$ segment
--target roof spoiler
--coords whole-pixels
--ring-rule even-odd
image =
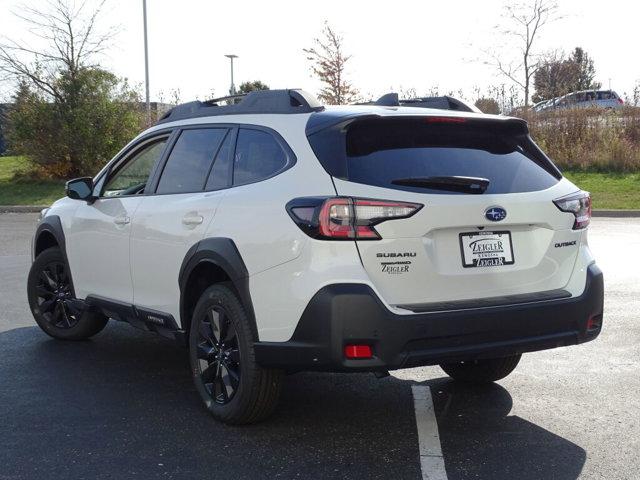
[[[362,105],[393,106],[405,106],[423,108],[427,108],[482,113],[478,108],[463,101],[450,96],[421,97],[410,99],[400,99],[397,93],[392,92],[384,95],[377,100],[361,104]]]
[[[217,98],[205,101],[194,101],[179,105],[165,113],[158,122],[159,124],[183,119],[210,116],[244,114],[286,114],[309,113],[325,109],[322,105],[312,94],[300,89],[283,89],[281,90],[264,90],[254,91],[247,94],[240,94]],[[229,104],[220,104],[225,101]]]

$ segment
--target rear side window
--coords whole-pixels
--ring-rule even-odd
[[[228,187],[230,182],[231,176],[234,141],[235,137],[231,131],[227,133],[227,134],[217,154],[206,185],[206,190],[216,190]]]
[[[274,136],[266,131],[241,128],[238,133],[233,169],[233,185],[240,185],[257,182],[275,175],[285,169],[288,165],[288,157]]]
[[[490,182],[485,194],[526,192],[546,189],[556,184],[561,176],[525,133],[503,124],[459,121],[453,123],[420,117],[405,119],[370,119],[353,121],[345,130],[344,125],[321,131],[309,137],[312,148],[329,173],[345,180],[370,185],[402,190],[434,194],[465,194],[459,192],[414,186],[393,184],[399,180],[457,176],[487,178]]]
[[[597,95],[598,100],[607,100],[616,99],[617,97],[615,93],[610,91],[599,91],[598,90]]]
[[[220,128],[194,129],[183,130],[172,149],[161,176],[156,193],[160,194],[197,192],[203,190],[209,171],[219,146],[228,130]]]

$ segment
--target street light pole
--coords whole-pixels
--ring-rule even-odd
[[[151,119],[150,97],[149,86],[149,75],[148,52],[148,47],[147,24],[147,19],[146,0],[143,0],[143,13],[144,35],[144,44],[145,66],[145,80],[146,102],[146,107],[147,123],[150,123]]]
[[[230,59],[231,83],[230,89],[229,91],[230,95],[235,95],[236,91],[234,81],[234,59],[239,57],[237,55],[233,54],[227,54],[226,57]]]

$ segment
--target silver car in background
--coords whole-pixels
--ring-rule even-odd
[[[554,109],[589,108],[595,107],[606,109],[613,109],[622,108],[624,104],[623,100],[619,96],[614,90],[582,90],[584,91],[573,92],[557,98],[540,103],[536,111],[546,111]]]

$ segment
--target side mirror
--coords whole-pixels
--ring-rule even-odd
[[[65,187],[65,193],[69,198],[77,200],[84,200],[89,202],[93,200],[93,181],[92,177],[82,177],[67,181]]]

